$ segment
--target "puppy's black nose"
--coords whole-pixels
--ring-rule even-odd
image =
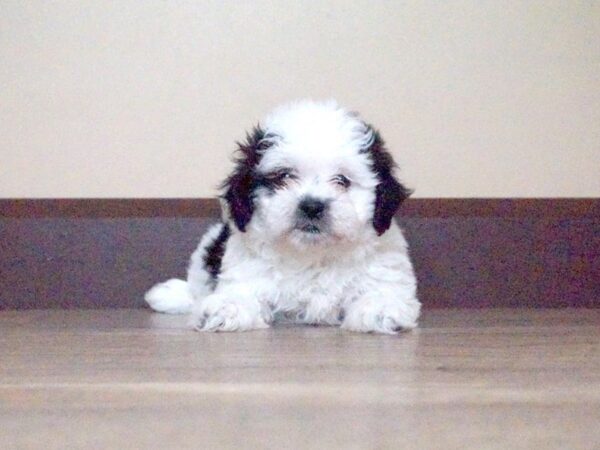
[[[298,207],[301,212],[306,218],[311,219],[321,219],[326,208],[326,203],[320,200],[310,197],[305,197],[300,203]]]

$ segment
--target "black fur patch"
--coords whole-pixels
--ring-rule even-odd
[[[221,188],[224,192],[222,196],[228,204],[231,216],[237,227],[240,231],[244,232],[248,223],[250,222],[254,209],[254,192],[259,184],[254,171],[259,162],[265,150],[269,147],[269,143],[264,141],[265,134],[260,126],[256,126],[251,133],[248,133],[244,142],[238,142],[237,156],[235,160],[235,168],[233,172],[222,184]]]
[[[376,196],[373,220],[373,225],[378,235],[382,235],[391,225],[392,220],[401,203],[411,195],[412,191],[400,183],[393,175],[393,170],[396,166],[391,155],[385,148],[385,144],[378,131],[373,130],[373,141],[370,147],[363,151],[371,157],[372,169],[379,179],[379,183],[376,187]]]
[[[205,252],[206,252],[203,259],[205,268],[213,280],[216,280],[220,272],[222,260],[225,251],[226,243],[230,236],[230,229],[227,224],[223,224],[221,231],[215,240],[210,245],[206,247]]]

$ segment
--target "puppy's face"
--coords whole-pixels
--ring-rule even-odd
[[[266,120],[264,129],[258,127],[240,148],[242,154],[235,171],[224,184],[225,196],[232,218],[240,230],[259,234],[264,239],[290,245],[298,249],[355,242],[374,233],[381,234],[390,226],[392,218],[400,203],[410,193],[392,176],[393,162],[378,134],[353,115],[332,104],[304,102],[279,109]]]
[[[347,147],[348,142],[329,142],[309,141],[314,135],[308,133],[295,139],[282,137],[273,139],[272,144],[265,152],[256,169],[257,185],[255,193],[256,217],[253,223],[256,229],[273,238],[286,240],[298,247],[345,241],[356,241],[370,225],[375,201],[375,188],[377,180],[370,168],[367,156]]]

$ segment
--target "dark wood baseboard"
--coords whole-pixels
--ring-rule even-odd
[[[186,199],[181,198],[161,199],[6,199],[0,199],[0,218],[112,218],[161,217],[191,217],[206,218],[217,217],[220,213],[219,202],[214,198]],[[399,217],[482,217],[505,218],[545,218],[562,217],[571,219],[580,218],[600,219],[600,198],[501,198],[487,199],[483,198],[411,198],[402,205]]]
[[[425,307],[600,307],[600,199],[409,199],[402,208],[397,218],[406,233],[419,281],[419,295]],[[207,226],[219,218],[219,203],[213,199],[61,199],[22,200],[0,199],[0,309],[61,308],[106,308],[143,306],[142,293],[154,283],[167,278],[184,276],[188,258]]]

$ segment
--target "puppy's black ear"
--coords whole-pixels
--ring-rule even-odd
[[[378,235],[382,235],[391,225],[392,220],[401,203],[411,195],[412,191],[400,183],[395,177],[393,173],[395,164],[391,155],[386,149],[383,140],[378,132],[369,127],[373,137],[370,146],[363,151],[368,154],[371,160],[371,168],[378,178],[379,182],[376,188],[376,196],[374,208],[373,225]]]
[[[230,214],[235,224],[240,231],[245,232],[247,224],[250,222],[254,209],[254,191],[256,186],[254,169],[259,162],[262,155],[264,132],[258,125],[251,133],[247,133],[245,142],[238,142],[237,156],[234,161],[235,163],[235,168],[232,174],[222,183],[221,188],[223,192],[222,197],[226,202],[228,206]]]

